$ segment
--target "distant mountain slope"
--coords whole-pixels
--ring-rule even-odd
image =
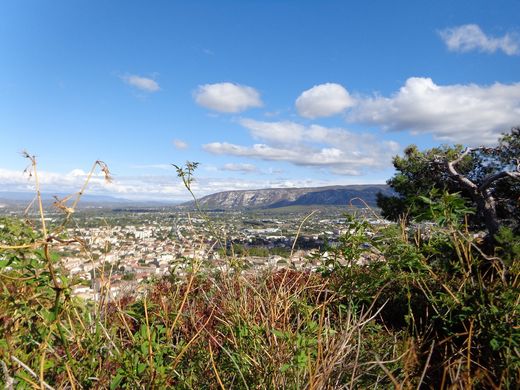
[[[240,209],[273,208],[300,205],[348,205],[351,200],[355,198],[361,198],[370,206],[376,206],[376,193],[381,192],[388,194],[392,193],[391,189],[386,185],[379,185],[357,185],[337,186],[306,188],[280,188],[251,190],[229,191],[221,192],[209,195],[199,199],[200,205],[206,209]],[[193,202],[183,204],[185,206],[193,206]],[[356,205],[361,205],[360,201]]]
[[[14,201],[25,202],[33,200],[37,194],[34,192],[16,192],[0,191],[0,200],[9,201]],[[122,198],[115,197],[106,195],[94,195],[86,194],[82,196],[82,200],[89,202],[129,202],[129,200]],[[68,196],[72,198],[78,194],[50,193],[41,193],[42,200],[46,202],[54,202],[56,195],[60,200]]]
[[[81,198],[79,205],[79,208],[91,205],[102,205],[108,207],[115,207],[132,205],[143,206],[160,206],[158,205],[169,206],[179,204],[179,201],[133,200],[107,195],[98,195],[84,194]],[[33,192],[16,192],[0,191],[0,204],[7,205],[27,205],[35,198],[36,194]],[[77,194],[67,194],[59,193],[55,194],[51,193],[41,193],[43,203],[47,206],[51,204],[56,200],[55,197],[56,195],[60,200],[70,196],[69,204],[73,202]]]

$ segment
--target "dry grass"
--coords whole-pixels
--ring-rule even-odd
[[[249,274],[234,266],[236,259],[229,258],[229,270],[221,273],[197,257],[189,263],[185,277],[172,276],[153,282],[142,293],[115,298],[110,295],[109,280],[102,272],[98,276],[103,287],[97,302],[86,302],[69,296],[74,280],[69,279],[52,252],[60,247],[79,242],[88,257],[89,248],[80,237],[64,237],[65,226],[74,222],[74,212],[97,167],[110,179],[106,164],[96,161],[79,192],[54,203],[64,214],[62,223],[52,227],[47,226],[39,186],[36,159],[26,153],[36,185],[35,203],[39,213],[39,225],[6,220],[7,226],[0,237],[0,383],[7,388],[149,388],[213,389],[244,388],[308,389],[401,388],[515,388],[519,377],[518,276],[508,270],[500,259],[484,255],[465,229],[444,229],[426,239],[418,232],[411,232],[405,224],[374,243],[385,260],[365,265],[334,265],[333,272],[324,274],[286,269],[273,269]],[[338,249],[340,257],[358,256],[360,242],[367,240],[364,224],[358,224],[354,234]],[[183,178],[189,187],[192,177],[191,169]],[[453,254],[435,252],[437,246]],[[516,261],[510,269],[519,269]],[[312,213],[301,222],[299,230]]]

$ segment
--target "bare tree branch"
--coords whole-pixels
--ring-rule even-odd
[[[513,178],[520,179],[520,171],[517,166],[517,171],[503,171],[487,176],[482,183],[478,186],[466,177],[458,172],[456,169],[456,165],[462,161],[467,155],[474,152],[478,150],[489,151],[490,148],[483,147],[475,148],[470,148],[468,147],[458,158],[452,161],[447,162],[447,166],[449,171],[452,176],[462,184],[467,187],[473,190],[477,190],[481,192],[485,191],[488,187],[496,181],[504,178],[509,177]]]
[[[479,191],[484,191],[494,182],[503,178],[508,177],[515,178],[519,180],[520,180],[520,172],[501,171],[495,174],[489,176],[485,178],[484,182],[478,187]]]
[[[479,188],[470,180],[466,177],[461,174],[456,170],[455,166],[460,162],[469,154],[475,150],[471,148],[466,148],[466,150],[456,159],[452,161],[447,161],[447,166],[450,173],[453,177],[466,187],[471,189],[476,192]]]

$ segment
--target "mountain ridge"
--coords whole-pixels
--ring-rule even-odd
[[[198,200],[200,206],[206,209],[220,209],[224,210],[239,209],[272,208],[301,205],[348,205],[354,198],[360,198],[370,206],[376,206],[376,196],[378,192],[388,195],[393,193],[389,186],[385,184],[361,184],[357,185],[338,185],[319,187],[281,188],[273,188],[250,190],[238,190],[224,191],[204,196]],[[182,207],[194,207],[194,201],[182,203]]]

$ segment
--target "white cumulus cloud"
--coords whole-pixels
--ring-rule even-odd
[[[200,105],[211,110],[226,113],[238,113],[250,108],[259,107],[263,104],[258,91],[251,87],[227,82],[221,83],[200,85],[194,93],[194,100]]]
[[[191,196],[186,190],[182,182],[176,175],[116,176],[112,183],[105,183],[101,175],[96,174],[91,180],[84,195],[105,195],[141,201],[150,200],[172,201],[191,200]],[[299,179],[269,178],[261,180],[255,178],[249,179],[246,175],[239,178],[219,178],[212,176],[197,176],[197,180],[192,183],[192,188],[198,196],[202,196],[221,191],[270,188],[320,186],[341,184],[345,184],[345,179],[334,181],[315,179]],[[82,187],[85,177],[81,177],[81,172],[86,173],[78,169],[67,173],[40,171],[41,187],[42,192],[46,194],[75,194]],[[34,181],[21,171],[0,168],[0,189],[7,192],[22,192],[35,194]],[[248,164],[244,164],[246,170]]]
[[[218,155],[227,155],[252,158],[269,161],[284,161],[299,166],[320,168],[336,174],[347,175],[361,175],[364,171],[389,167],[392,158],[399,150],[399,145],[392,141],[381,141],[369,133],[358,134],[339,128],[329,128],[317,125],[305,126],[292,122],[261,122],[249,120],[242,120],[241,123],[248,125],[253,136],[266,142],[247,146],[224,142],[214,142],[202,146],[207,152]],[[297,136],[292,137],[275,135],[278,134],[290,134],[297,129]]]
[[[298,113],[302,116],[308,118],[326,117],[341,113],[346,109],[355,105],[355,99],[351,97],[349,93],[344,87],[339,84],[333,83],[324,83],[326,84],[317,85],[308,90],[304,91],[297,99],[295,103]]]
[[[38,171],[38,177],[42,192],[54,192],[58,193],[69,192],[73,193],[79,191],[85,182],[88,175],[83,169],[74,169],[67,173],[61,173],[45,171]],[[20,171],[4,169],[0,168],[0,187],[5,186],[5,189],[11,191],[18,191],[35,190],[34,177],[30,176],[26,173]],[[95,172],[89,181],[89,188],[94,188],[97,190],[106,188],[109,184],[104,179],[103,174]]]
[[[181,182],[174,173],[174,169],[170,165],[171,175],[151,176],[115,176],[111,183],[106,182],[102,173],[97,172],[90,178],[85,195],[108,195],[130,199],[156,199],[169,200],[188,199],[189,195]],[[49,194],[76,194],[83,187],[88,173],[80,169],[75,169],[67,173],[43,171],[38,172],[41,192]],[[30,177],[21,171],[0,168],[0,187],[2,191],[13,192],[24,192],[35,193],[34,177]]]
[[[431,133],[438,139],[451,142],[458,142],[470,145],[483,144],[491,144],[497,141],[498,136],[512,127],[520,124],[520,83],[508,84],[495,83],[489,86],[481,86],[473,84],[461,85],[437,85],[429,78],[412,77],[408,79],[403,87],[396,93],[389,97],[377,96],[360,100],[355,108],[351,110],[347,117],[349,121],[380,126],[384,129],[398,131],[407,130],[418,133]]]
[[[140,76],[136,75],[128,75],[122,77],[123,81],[132,86],[142,91],[147,92],[151,92],[151,93],[159,91],[160,87],[158,83],[153,79]]]
[[[506,34],[501,37],[493,37],[485,34],[477,24],[467,24],[459,26],[445,29],[440,31],[439,34],[449,50],[459,52],[467,52],[475,50],[480,52],[493,53],[499,50],[503,51],[506,55],[515,55],[520,54],[520,40],[518,35]]]
[[[305,129],[303,125],[293,122],[288,121],[276,122],[266,122],[249,119],[241,119],[239,122],[242,126],[248,129],[254,138],[267,140],[280,143],[289,142],[300,141],[304,135]]]
[[[176,149],[182,150],[187,149],[189,145],[185,141],[177,139],[175,139],[174,141],[173,139],[173,144]]]

